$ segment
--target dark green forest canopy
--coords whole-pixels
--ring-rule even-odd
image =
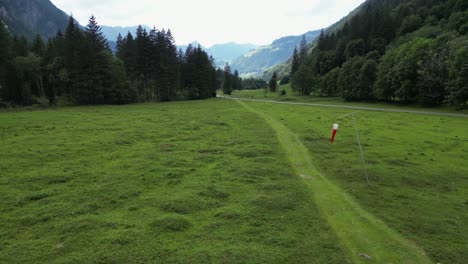
[[[139,26],[135,37],[130,33],[125,37],[119,37],[116,55],[111,52],[107,42],[95,18],[91,17],[88,24],[84,30],[70,17],[65,33],[60,32],[46,42],[38,35],[31,44],[25,37],[11,36],[0,23],[0,106],[37,104],[44,106],[51,104],[57,105],[80,104],[120,104],[147,101],[165,101],[189,99],[202,99],[216,96],[216,89],[220,87],[220,77],[213,65],[213,59],[199,47],[189,46],[185,52],[177,51],[171,31],[152,29],[149,33]]]
[[[369,0],[360,7],[360,11],[350,19],[338,30],[321,34],[314,49],[304,60],[300,55],[306,48],[295,51],[292,60],[292,86],[295,91],[306,95],[311,94],[327,96],[340,96],[347,100],[376,100],[434,105],[448,103],[465,106],[468,99],[468,2],[464,0],[437,1],[433,0]],[[304,65],[301,71],[299,65]]]

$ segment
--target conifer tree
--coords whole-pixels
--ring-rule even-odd
[[[311,91],[311,89],[313,85],[313,74],[311,69],[304,64],[302,64],[299,69],[294,76],[292,80],[292,86],[293,90],[297,92],[301,95],[309,95]]]
[[[117,51],[122,49],[122,47],[124,43],[124,41],[122,35],[119,33],[117,37],[116,44],[116,49]]]
[[[227,62],[224,68],[224,76],[223,89],[223,93],[226,94],[231,95],[232,91],[232,80],[231,69],[228,63]]]
[[[307,45],[306,36],[304,35],[303,34],[302,39],[300,44],[299,53],[299,62],[300,64],[304,63],[307,55]]]
[[[64,53],[64,60],[65,66],[69,80],[69,87],[65,87],[65,92],[68,96],[72,97],[76,94],[77,88],[80,82],[79,77],[79,72],[83,64],[82,59],[83,59],[82,52],[86,47],[84,45],[84,38],[83,34],[76,23],[73,17],[70,17],[65,33],[64,40],[64,44],[65,48]]]
[[[277,90],[278,80],[277,76],[277,72],[275,71],[272,77],[269,82],[269,86],[270,92],[276,92]]]
[[[101,27],[98,24],[95,17],[91,16],[84,33],[84,39],[82,43],[83,46],[79,52],[81,59],[81,66],[77,75],[80,85],[76,97],[79,102],[86,104],[93,104],[104,103],[110,100],[109,95],[113,92],[109,91],[111,84],[109,83],[110,77],[110,70],[111,64],[110,57],[107,53],[106,46],[107,41],[103,35]]]
[[[299,68],[300,64],[299,57],[297,49],[297,47],[295,47],[292,58],[292,62],[290,75],[292,78]]]
[[[89,47],[93,49],[97,52],[99,52],[105,49],[107,44],[107,41],[103,34],[102,29],[98,24],[94,15],[93,14],[90,18],[88,23],[86,27],[86,36],[91,46]]]
[[[239,76],[238,70],[235,70],[233,78],[233,90],[241,90],[242,88],[242,81],[240,77]]]
[[[5,96],[6,90],[6,80],[7,62],[9,61],[10,57],[10,37],[6,29],[1,21],[0,22],[0,99]]]
[[[44,57],[45,53],[45,46],[44,42],[42,38],[39,34],[37,34],[32,44],[32,52],[38,56],[40,57]]]

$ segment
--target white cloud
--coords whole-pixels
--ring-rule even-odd
[[[160,28],[171,28],[177,43],[186,43],[196,40],[207,46],[217,43],[235,42],[242,43],[267,44],[277,38],[288,35],[299,35],[307,31],[327,27],[342,18],[365,0],[289,0],[280,4],[267,0],[208,0],[186,1],[148,0],[99,0],[52,0],[52,2],[67,13],[72,13],[81,24],[85,25],[90,15],[94,14],[101,24],[115,26],[129,26],[143,24]]]

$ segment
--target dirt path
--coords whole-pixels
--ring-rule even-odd
[[[339,238],[341,245],[354,263],[415,263],[422,264],[431,262],[421,249],[404,238],[381,221],[366,211],[345,192],[330,181],[316,169],[308,150],[296,135],[280,122],[265,113],[255,109],[242,101],[237,101],[243,106],[250,111],[255,113],[264,119],[275,131],[279,141],[286,153],[296,173],[313,193],[314,202],[318,205],[321,213]]]
[[[387,112],[404,113],[408,113],[426,115],[446,116],[455,117],[461,117],[468,118],[468,114],[457,114],[453,113],[435,112],[427,111],[405,110],[395,109],[375,108],[369,107],[347,106],[334,105],[324,104],[311,103],[291,102],[286,102],[270,100],[252,99],[231,97],[218,95],[217,97],[226,99],[235,100],[247,101],[272,103],[281,104],[291,105],[312,106],[320,107],[337,108],[348,109],[359,110],[372,111]]]

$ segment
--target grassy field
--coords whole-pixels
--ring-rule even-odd
[[[286,95],[281,95],[280,92],[267,92],[263,89],[255,90],[250,90],[234,91],[231,97],[236,97],[254,99],[261,99],[282,101],[291,102],[301,102],[322,104],[344,106],[370,107],[375,108],[393,109],[418,110],[433,112],[447,112],[461,114],[468,114],[468,109],[461,110],[456,107],[447,106],[427,107],[418,105],[393,104],[381,102],[347,102],[339,97],[328,97],[306,96],[299,96],[292,92],[290,84],[280,86],[279,91],[286,91]]]
[[[386,250],[398,253],[420,256],[421,264],[426,254],[435,263],[464,263],[468,256],[468,168],[465,164],[468,156],[467,118],[426,116],[410,114],[361,111],[356,114],[367,162],[371,186],[367,186],[362,170],[350,117],[340,118],[350,110],[251,102],[241,103],[229,100],[214,99],[205,101],[121,106],[80,107],[30,112],[0,112],[0,263],[307,263],[389,263],[373,255]],[[366,233],[365,221],[378,224],[368,227],[369,233],[379,229],[384,232],[361,234],[359,245],[353,244],[356,235],[342,233],[357,223]],[[341,124],[335,144],[331,145],[328,140],[333,122]],[[341,218],[330,213],[342,206],[353,207],[342,210],[355,212]],[[399,246],[380,249],[389,235],[389,241],[398,241]],[[329,186],[313,181],[319,174]],[[308,173],[300,176],[304,163]],[[364,254],[369,254],[373,259],[367,259]],[[329,198],[320,194],[335,195]]]
[[[367,168],[370,177],[371,187],[367,186],[350,117],[339,118],[352,111],[305,106],[276,105],[269,103],[251,102],[247,104],[279,121],[295,133],[309,150],[316,168],[357,200],[360,205],[379,218],[392,228],[421,247],[435,262],[446,263],[465,263],[468,256],[468,168],[465,163],[468,158],[468,124],[466,118],[456,117],[443,117],[396,113],[387,113],[362,111],[355,114],[367,162]],[[334,145],[329,143],[332,125],[335,121],[341,125]]]
[[[0,263],[281,263],[347,263],[347,258],[335,235],[318,212],[310,191],[293,172],[273,130],[259,116],[244,109],[236,102],[208,101],[120,106],[81,107],[31,112],[0,113],[0,257]]]

